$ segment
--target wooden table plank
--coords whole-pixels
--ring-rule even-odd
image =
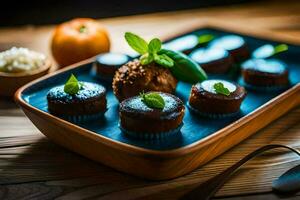
[[[295,109],[242,143],[212,161],[206,165],[185,176],[169,181],[156,182],[143,180],[117,172],[112,169],[89,160],[62,148],[54,144],[43,136],[14,104],[4,99],[0,99],[0,199],[32,198],[49,199],[56,197],[63,199],[76,199],[89,198],[110,199],[114,198],[135,199],[173,199],[192,188],[198,183],[202,182],[219,173],[251,151],[263,145],[271,143],[280,143],[300,148],[300,108]],[[280,1],[271,4],[265,1],[243,5],[154,14],[106,19],[101,20],[109,29],[113,43],[113,51],[126,52],[130,51],[123,38],[124,31],[130,31],[137,32],[149,38],[155,36],[163,38],[181,29],[211,21],[232,24],[242,27],[248,26],[258,29],[268,29],[286,36],[294,40],[300,41],[300,2],[294,1],[287,3]],[[226,199],[278,199],[280,198],[270,193],[272,180],[291,167],[299,164],[297,157],[285,151],[273,151],[258,158],[248,164],[218,192],[217,198]],[[0,29],[0,49],[16,44],[28,47],[49,54],[49,42],[53,26],[35,27],[30,26],[10,29]],[[300,197],[295,196],[290,199],[296,199]],[[239,195],[248,195],[243,197]]]
[[[180,194],[190,189],[196,184],[206,180],[210,177],[219,173],[227,167],[248,153],[264,144],[271,143],[276,143],[287,144],[295,147],[299,147],[300,131],[299,118],[300,112],[299,108],[276,121],[252,137],[228,152],[190,174],[180,178],[169,181],[158,182],[146,181],[130,176],[124,175],[109,168],[95,163],[80,156],[66,150],[52,143],[40,135],[9,137],[1,137],[0,142],[0,167],[1,171],[0,182],[6,188],[13,188],[12,183],[24,183],[17,186],[24,185],[24,187],[36,187],[36,182],[46,181],[39,184],[49,184],[54,187],[71,187],[65,197],[92,195],[100,196],[105,199],[106,198],[120,197],[126,194],[128,199],[149,197],[155,197],[162,193],[170,194],[170,198]],[[250,163],[227,183],[218,194],[218,196],[229,196],[239,194],[245,194],[271,191],[270,184],[272,180],[288,168],[300,163],[294,155],[284,151],[275,151],[277,152],[263,156]],[[253,174],[259,176],[253,180]],[[109,192],[108,196],[102,196]],[[0,190],[4,190],[3,186]]]

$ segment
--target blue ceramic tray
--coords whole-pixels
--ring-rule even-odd
[[[170,140],[158,141],[146,141],[129,138],[126,135],[122,134],[118,126],[119,121],[118,108],[118,102],[112,91],[111,85],[104,82],[102,82],[95,77],[92,68],[92,63],[89,63],[57,75],[34,85],[23,92],[22,98],[31,105],[43,111],[48,112],[46,96],[47,92],[53,87],[64,83],[70,75],[72,73],[76,75],[80,81],[97,82],[106,86],[107,91],[108,109],[103,120],[97,120],[93,122],[89,122],[78,124],[79,126],[112,139],[125,143],[149,149],[162,150],[167,150],[179,148],[193,143],[204,138],[246,115],[253,111],[281,93],[284,92],[258,92],[248,91],[248,94],[241,106],[241,112],[238,116],[226,119],[207,119],[196,116],[190,113],[189,109],[186,109],[184,120],[183,119],[184,125],[181,130],[181,135]],[[290,45],[289,52],[279,58],[287,63],[290,73],[291,86],[292,86],[300,82],[300,63],[299,59],[300,51],[300,47]],[[175,95],[181,98],[186,104],[190,92],[191,84],[180,82],[177,87]],[[264,40],[260,40],[247,36],[243,36],[249,46],[250,50],[253,50],[258,47],[265,44],[278,44],[276,43]],[[199,34],[210,33],[220,36],[225,35],[230,33],[211,29],[200,29],[191,33]],[[229,80],[238,81],[239,77],[232,77],[224,75],[220,77]],[[210,79],[215,77],[209,76]]]
[[[268,93],[248,91],[248,95],[241,105],[241,111],[239,115],[231,118],[221,119],[208,119],[193,115],[187,108],[183,120],[184,124],[179,135],[166,140],[157,140],[149,141],[133,139],[123,134],[119,128],[118,102],[113,93],[110,85],[96,78],[93,71],[93,59],[68,68],[23,87],[16,93],[16,100],[23,109],[25,113],[42,132],[56,142],[76,152],[125,172],[152,179],[163,179],[176,177],[186,173],[203,164],[241,141],[286,112],[299,104],[300,60],[299,62],[300,46],[289,45],[289,51],[278,57],[288,64],[291,86],[284,91]],[[71,73],[75,74],[80,81],[98,82],[106,87],[107,91],[108,109],[103,119],[85,123],[71,124],[48,113],[46,94],[52,87],[65,83]],[[241,35],[246,41],[251,51],[265,44],[278,44],[277,42]],[[190,92],[191,84],[180,82],[177,87],[175,95],[179,96],[186,104]],[[233,34],[222,29],[202,28],[185,34],[198,34],[211,33],[218,36]],[[241,77],[237,76],[224,75],[222,78],[238,82]],[[112,157],[117,157],[117,159],[111,159],[102,151],[109,152]],[[182,164],[180,168],[170,170],[167,166],[179,166]],[[129,162],[135,163],[130,165]]]

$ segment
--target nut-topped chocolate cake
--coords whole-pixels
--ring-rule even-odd
[[[133,96],[137,95],[141,92],[154,91],[159,91],[168,93],[172,93],[176,90],[177,81],[172,74],[169,69],[158,66],[156,63],[151,63],[147,65],[142,65],[139,60],[135,60],[129,62],[121,67],[116,73],[113,82],[113,87],[114,93],[119,100],[120,101]]]
[[[158,91],[168,93],[174,93],[177,85],[177,80],[181,80],[194,83],[200,81],[205,80],[207,77],[205,73],[199,65],[187,56],[179,52],[162,49],[162,42],[157,38],[152,39],[149,43],[139,36],[129,32],[125,32],[125,39],[131,48],[141,55],[140,57],[123,65],[115,74],[112,85],[114,94],[120,102],[127,98],[137,95],[142,92],[153,91]]]

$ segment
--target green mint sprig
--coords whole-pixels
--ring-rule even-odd
[[[83,87],[83,83],[78,81],[76,77],[72,74],[71,75],[67,81],[64,86],[64,92],[68,94],[73,95],[77,94],[82,87]]]
[[[146,94],[142,92],[141,94],[140,92],[140,97],[143,103],[147,106],[151,108],[154,108],[162,110],[165,106],[165,102],[161,95],[157,94],[159,93],[154,92],[148,93]]]
[[[204,45],[210,42],[215,39],[215,36],[211,34],[202,34],[204,35],[200,35],[198,38],[198,42],[200,45]]]
[[[174,66],[174,62],[170,57],[165,54],[158,54],[158,53],[161,49],[162,45],[161,41],[157,38],[152,39],[148,44],[144,39],[137,35],[130,32],[126,32],[125,34],[125,38],[130,47],[138,53],[141,54],[140,61],[142,65],[146,65],[152,63],[150,62],[154,62],[164,67],[169,68],[173,67]]]
[[[284,44],[274,45],[270,44],[266,44],[258,48],[253,52],[252,56],[255,58],[263,59],[267,59],[270,58],[275,57],[280,54],[284,52],[288,51],[289,48],[288,45]]]
[[[219,94],[226,95],[224,96],[229,96],[230,94],[230,92],[228,88],[224,87],[224,84],[220,82],[216,83],[213,85],[213,89],[214,88],[216,93]]]
[[[274,47],[274,48],[272,56],[273,56],[286,51],[288,50],[288,45],[284,44],[280,44],[275,46]]]

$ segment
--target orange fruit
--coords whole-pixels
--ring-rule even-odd
[[[94,56],[101,53],[108,52],[110,49],[110,42],[107,30],[99,23],[96,20],[88,18],[77,18],[70,21],[61,24],[56,27],[52,37],[51,48],[52,54],[54,58],[61,68],[63,67],[80,61]]]

